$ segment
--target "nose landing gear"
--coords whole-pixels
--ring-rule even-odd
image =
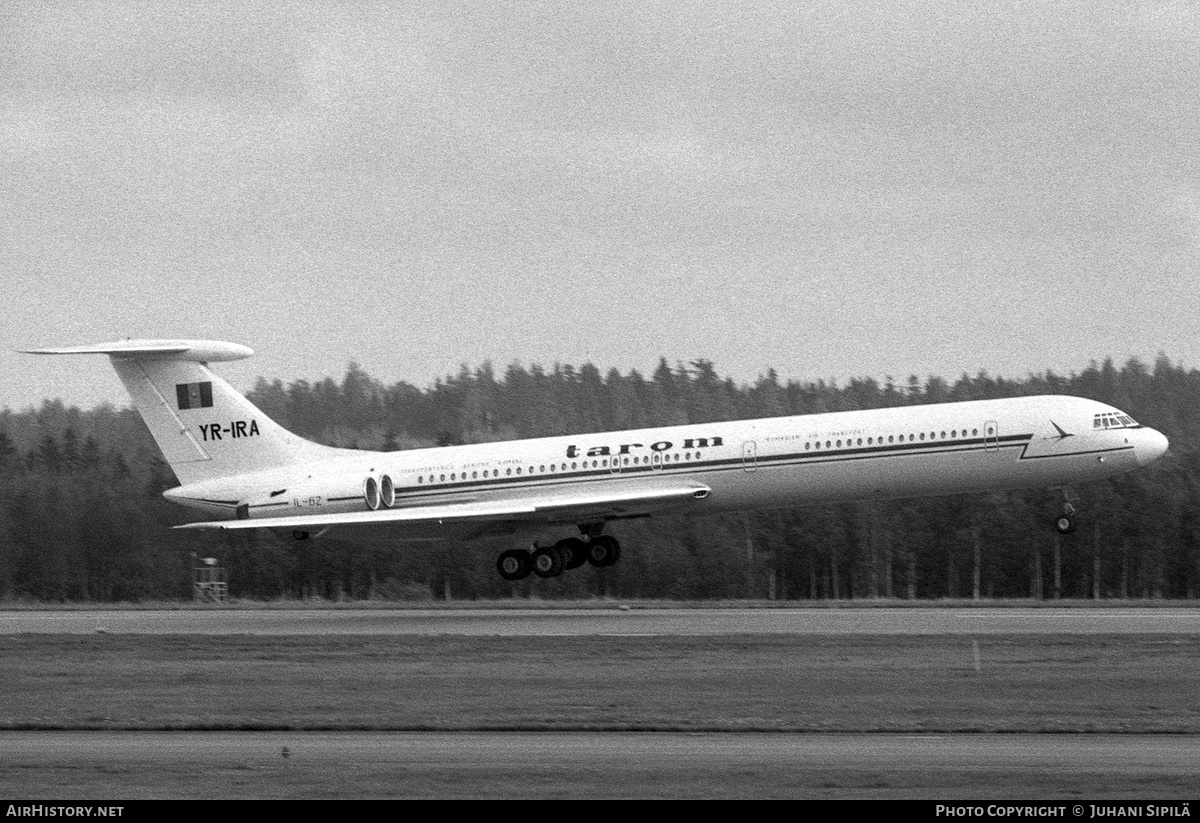
[[[1075,497],[1068,489],[1062,489],[1062,513],[1058,515],[1055,521],[1055,528],[1058,533],[1064,535],[1074,532],[1076,528],[1076,510],[1073,504]]]
[[[1055,529],[1061,534],[1065,535],[1074,532],[1076,528],[1076,523],[1074,515],[1074,508],[1069,504],[1064,505],[1064,512],[1058,516],[1055,522]]]

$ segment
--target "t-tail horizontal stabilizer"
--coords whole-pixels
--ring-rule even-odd
[[[113,357],[132,358],[166,358],[199,362],[229,361],[247,358],[253,355],[253,350],[243,345],[220,341],[194,340],[124,340],[111,342],[76,346],[26,350],[22,353],[37,354],[106,354]]]
[[[250,348],[219,340],[122,340],[98,344],[30,350],[31,354],[107,354],[143,419],[182,485],[280,467],[327,456],[335,450],[301,439],[280,427],[206,366],[210,362],[243,359],[254,354]]]

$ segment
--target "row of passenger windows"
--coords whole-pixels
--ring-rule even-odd
[[[852,439],[844,439],[805,442],[805,450],[815,450],[868,445],[868,446],[910,442],[945,440],[968,436],[968,429],[959,430],[955,429],[949,432],[945,431],[927,433],[923,432],[886,436],[886,442],[884,436]],[[970,429],[969,435],[976,438],[979,433],[979,429]],[[990,437],[995,434],[994,427],[989,426],[987,432]]]
[[[913,433],[883,436],[852,439],[831,439],[823,441],[810,441],[805,444],[805,451],[869,445],[867,446],[912,442],[945,440],[979,436],[979,428],[969,429]],[[523,467],[510,467],[503,470],[503,476],[519,476],[583,470],[609,467],[609,458],[600,460],[578,461]],[[417,480],[419,484],[496,478],[501,476],[501,469],[491,470],[484,469],[470,472],[434,474],[418,476]],[[701,453],[697,451],[662,455],[662,462],[666,464],[701,460]],[[652,459],[648,456],[624,456],[622,466],[649,464]],[[987,432],[990,437],[995,434],[993,427],[989,426]]]
[[[503,472],[503,476],[519,476],[584,470],[610,467],[608,458],[600,460],[564,462],[560,464],[545,464],[526,467],[506,468]],[[484,470],[471,471],[469,477],[467,472],[454,472],[447,474],[433,474],[418,476],[417,480],[419,484],[495,478],[501,476],[501,470]],[[701,460],[701,451],[662,455],[662,464],[669,464]],[[619,467],[651,464],[651,456],[626,456],[622,458],[614,458],[612,460],[623,459]]]

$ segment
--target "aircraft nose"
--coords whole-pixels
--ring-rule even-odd
[[[1139,465],[1145,465],[1158,459],[1167,451],[1169,444],[1167,437],[1157,430],[1147,428],[1142,431],[1134,450]]]

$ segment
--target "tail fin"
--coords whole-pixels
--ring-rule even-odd
[[[241,345],[216,341],[176,340],[131,340],[103,344],[29,351],[34,354],[106,354],[176,476],[182,485],[287,465],[328,455],[334,450],[299,438],[278,425],[207,367],[208,362],[241,359],[253,355],[252,350]]]

